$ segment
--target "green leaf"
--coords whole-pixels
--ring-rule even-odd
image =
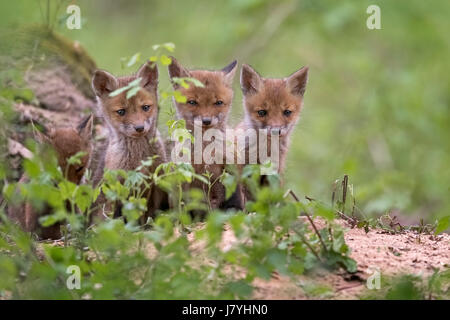
[[[286,275],[288,274],[286,255],[286,251],[273,248],[267,252],[267,261],[280,273]]]
[[[326,207],[323,205],[319,203],[316,203],[315,207],[314,205],[314,215],[322,217],[330,221],[333,220],[334,220],[335,216],[333,209]]]
[[[185,103],[187,102],[187,98],[180,93],[181,92],[176,91],[175,90],[173,95],[176,101],[177,102],[181,103]]]
[[[128,86],[129,88],[140,85],[142,79],[143,78],[139,77],[129,83]]]
[[[240,298],[248,298],[251,294],[253,290],[253,288],[250,284],[246,283],[243,279],[238,281],[228,283],[226,289],[228,290],[234,295]]]
[[[140,87],[138,86],[136,86],[132,88],[127,91],[126,98],[129,99],[137,94],[137,93],[140,89]]]
[[[137,62],[140,60],[141,54],[139,51],[138,53],[134,54],[129,60],[127,64],[127,67],[131,67],[132,66]]]
[[[172,80],[174,83],[178,84],[184,88],[189,88],[189,86],[188,82],[190,82],[195,85],[193,86],[200,87],[204,87],[204,84],[200,81],[197,79],[189,77],[173,77]]]
[[[225,171],[222,175],[220,180],[225,187],[226,191],[226,199],[229,199],[235,191],[237,186],[237,180],[235,176],[230,174],[226,172]]]
[[[17,271],[16,266],[13,259],[6,256],[0,256],[0,292],[5,289],[10,290],[15,290],[15,286],[16,278],[18,274],[18,269]]]
[[[77,185],[69,181],[63,181],[58,184],[58,187],[60,191],[61,197],[65,200],[70,199],[75,195],[75,191],[77,187]]]
[[[245,215],[241,213],[239,213],[230,217],[229,222],[231,226],[233,231],[237,237],[240,237],[243,233],[243,224],[245,219]]]
[[[175,48],[175,44],[174,44],[170,42],[166,42],[168,43],[160,44],[156,44],[152,46],[152,49],[156,51],[162,48],[170,52],[173,52]]]
[[[174,83],[177,84],[186,89],[190,88],[189,87],[189,85],[186,81],[187,78],[184,78],[174,77],[170,80]]]
[[[167,66],[171,64],[172,62],[172,61],[168,56],[164,55],[163,54],[160,58],[161,63],[165,66]]]
[[[16,184],[14,183],[8,183],[3,186],[3,190],[2,192],[5,198],[10,200],[15,193],[17,189],[16,188]]]
[[[175,48],[175,44],[171,42],[166,42],[168,43],[164,43],[163,45],[166,50],[170,52],[173,52]]]
[[[75,202],[77,206],[80,210],[81,212],[85,212],[91,205],[93,201],[93,191],[91,186],[87,185],[79,185],[76,191],[75,198]]]
[[[39,223],[44,227],[48,227],[53,225],[58,222],[63,221],[66,217],[66,216],[65,212],[61,211],[57,211],[56,213],[48,215],[43,216],[39,218]]]
[[[40,167],[38,163],[32,160],[28,159],[24,159],[23,164],[26,174],[31,178],[35,178],[39,176],[41,169],[40,171]]]
[[[110,93],[109,96],[112,97],[116,96],[126,91],[131,89],[136,90],[135,87],[137,87],[139,88],[142,78],[140,77],[138,77],[127,85],[116,90]],[[127,99],[136,94],[139,89],[132,94],[130,95],[127,94]]]
[[[67,161],[68,164],[70,165],[77,164],[81,164],[81,158],[88,154],[86,153],[88,152],[81,151],[79,152],[78,152],[74,155],[70,157]]]
[[[110,93],[109,96],[112,97],[116,96],[127,90],[128,90],[128,86],[124,86],[126,87],[122,87]]]
[[[418,285],[418,278],[408,275],[406,275],[395,281],[395,283],[389,290],[386,295],[385,299],[390,300],[420,300],[424,299],[424,296]]]
[[[445,216],[439,219],[437,225],[435,232],[436,235],[446,230],[450,227],[450,214],[449,216]]]
[[[197,87],[201,87],[201,88],[205,87],[203,83],[197,79],[193,78],[184,78],[185,81],[191,82]]]

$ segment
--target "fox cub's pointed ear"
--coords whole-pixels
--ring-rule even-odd
[[[243,91],[244,95],[250,94],[254,94],[260,90],[262,84],[262,80],[260,75],[250,66],[246,64],[242,65],[240,81],[242,91]]]
[[[43,127],[43,131],[42,132],[37,129],[33,123],[32,124],[33,134],[36,141],[41,144],[52,144],[52,138],[54,134],[55,131],[53,127],[51,127],[41,126]]]
[[[141,86],[145,89],[149,91],[152,91],[157,90],[158,82],[158,69],[155,63],[149,61],[142,65],[137,74],[137,77],[141,77],[142,78],[141,82]]]
[[[77,130],[80,136],[84,141],[88,141],[92,138],[93,124],[93,118],[94,118],[92,114],[90,114],[90,115],[84,118],[77,127]]]
[[[286,79],[287,85],[293,94],[303,96],[305,92],[308,79],[308,73],[309,67],[305,66],[307,67],[303,67],[291,75]]]
[[[102,97],[105,95],[109,94],[118,88],[118,82],[116,78],[111,74],[105,71],[101,70],[96,70],[93,76],[92,83],[92,87],[95,93],[98,97]]]
[[[170,79],[174,78],[178,78],[189,77],[191,76],[188,70],[183,67],[175,58],[171,56],[170,59],[171,59],[171,63],[168,67],[169,75]],[[175,89],[179,86],[177,84],[173,82],[172,83]]]
[[[235,60],[221,70],[225,75],[225,78],[227,85],[232,86],[233,79],[237,68],[237,61]]]

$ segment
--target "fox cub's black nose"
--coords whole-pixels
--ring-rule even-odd
[[[203,125],[210,125],[212,121],[212,119],[210,118],[203,118],[202,121]]]
[[[134,127],[137,132],[143,132],[144,130],[144,126],[142,125],[138,125],[140,126],[136,126]]]

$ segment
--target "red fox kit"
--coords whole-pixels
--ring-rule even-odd
[[[266,78],[261,77],[253,68],[248,65],[242,65],[240,82],[244,97],[244,102],[245,116],[244,121],[239,124],[236,129],[265,129],[269,136],[267,150],[270,154],[270,135],[279,135],[279,152],[278,173],[283,173],[284,169],[286,156],[288,151],[290,136],[298,120],[303,104],[303,97],[305,92],[308,76],[308,67],[303,67],[288,77],[280,79]],[[257,162],[261,164],[260,153],[258,149],[258,158]]]
[[[231,109],[233,94],[232,83],[236,69],[237,62],[234,61],[223,69],[218,71],[198,70],[188,70],[181,65],[175,58],[171,57],[172,62],[169,66],[169,75],[176,90],[180,91],[182,95],[186,97],[186,103],[175,102],[176,109],[178,118],[184,119],[188,130],[194,131],[194,122],[200,124],[202,133],[210,129],[215,129],[221,132],[225,135],[228,115]],[[224,186],[217,179],[222,173],[225,168],[225,162],[222,155],[218,155],[224,160],[219,163],[206,164],[203,158],[198,162],[193,160],[195,152],[199,151],[203,153],[205,146],[211,142],[204,142],[200,149],[193,147],[191,161],[197,174],[203,174],[207,172],[212,173],[211,182],[217,181],[212,186],[209,201],[212,209],[219,208],[224,204],[225,198],[225,191]],[[194,78],[200,81],[205,87],[200,87],[190,84],[188,88],[184,88],[172,80],[175,78]],[[194,181],[191,186],[197,188],[202,189],[206,191],[207,186],[199,181]]]
[[[56,152],[58,163],[61,168],[62,172],[67,174],[66,178],[75,184],[79,184],[88,165],[91,152],[91,141],[93,122],[93,117],[89,116],[80,123],[77,128],[53,128],[45,130],[46,134],[36,131],[35,135],[38,142],[47,144],[54,148]],[[24,230],[30,232],[36,232],[41,238],[48,239],[56,239],[60,238],[60,224],[58,223],[48,227],[41,227],[38,222],[39,217],[46,215],[51,213],[51,208],[47,206],[43,209],[38,211],[32,207],[31,203],[27,202],[21,207],[10,207],[7,212],[12,219],[17,221]],[[81,158],[80,164],[68,164],[67,160],[79,152],[85,153]],[[24,174],[18,183],[26,183],[30,180]]]
[[[136,75],[127,77],[116,77],[105,71],[99,70],[95,72],[92,82],[93,88],[98,100],[100,111],[110,131],[108,146],[106,150],[104,168],[111,169],[133,170],[140,166],[142,161],[157,155],[149,171],[153,172],[158,165],[166,161],[165,149],[157,129],[158,111],[158,98],[157,94],[158,78],[157,66],[147,61],[139,70]],[[155,211],[160,208],[165,197],[161,190],[153,187],[151,193],[147,195],[148,205],[147,215],[154,215]],[[129,84],[129,83],[141,77],[140,88],[135,95],[127,99],[127,91],[114,96],[109,96],[112,92]]]

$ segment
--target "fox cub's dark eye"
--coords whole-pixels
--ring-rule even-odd
[[[123,116],[124,116],[126,112],[125,109],[120,109],[116,111],[118,115]]]
[[[221,105],[223,105],[223,101],[219,100],[214,103],[214,104],[218,106]]]
[[[193,100],[190,100],[186,102],[189,104],[192,105],[197,105],[197,101]]]
[[[258,113],[259,116],[262,117],[266,116],[267,115],[267,111],[265,110],[259,110]]]
[[[290,116],[292,112],[291,110],[284,110],[283,114],[286,116]]]
[[[142,108],[142,110],[146,112],[150,110],[150,105],[143,105]]]

